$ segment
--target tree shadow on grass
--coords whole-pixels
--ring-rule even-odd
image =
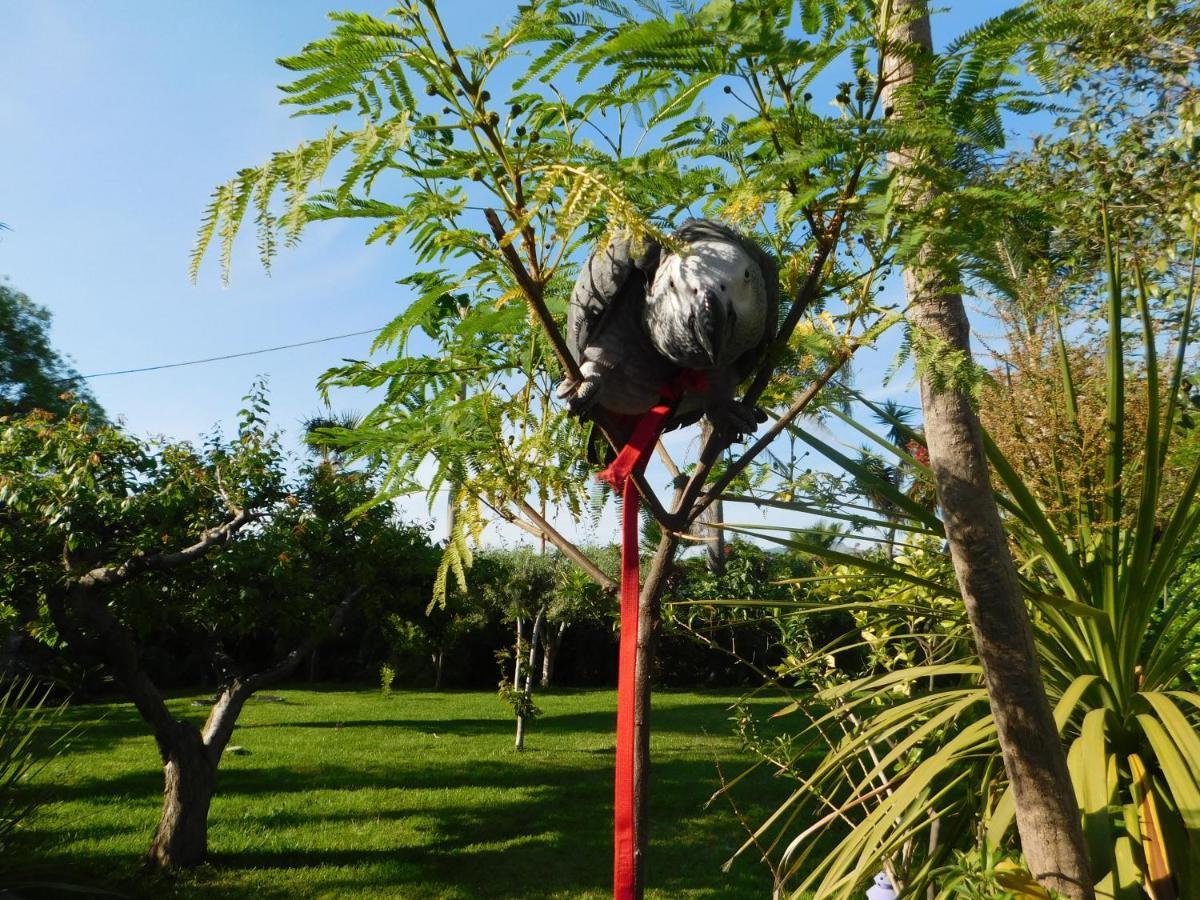
[[[402,728],[427,733],[463,736],[475,736],[487,734],[512,734],[514,727],[513,718],[500,715],[486,718],[444,718],[421,715],[408,716],[397,704],[399,714],[393,717],[351,718],[336,721],[322,720],[249,723],[237,728],[249,730],[286,727],[338,730],[364,728]],[[652,731],[657,735],[670,734],[697,735],[708,729],[728,734],[729,727],[726,714],[715,699],[712,706],[684,705],[664,705],[651,708]],[[536,719],[530,730],[531,734],[612,734],[615,730],[616,709],[584,712],[555,712],[549,702],[538,698],[545,707],[544,715]]]
[[[309,815],[301,812],[271,815],[270,828],[306,830],[332,822],[347,826],[374,820],[384,841],[395,826],[396,846],[361,850],[318,848],[216,852],[215,867],[262,870],[336,870],[341,885],[351,894],[368,895],[373,888],[399,889],[399,896],[448,895],[525,898],[606,894],[611,877],[612,782],[607,766],[583,774],[576,770],[535,771],[500,762],[439,769],[427,780],[439,802],[428,802],[421,788],[388,796],[370,810]],[[708,884],[721,897],[766,896],[771,886],[765,872],[745,865],[727,877],[718,868],[744,838],[724,808],[704,814],[700,811],[712,790],[713,768],[704,761],[673,759],[655,764],[651,789],[651,846],[648,871],[652,887],[668,896]],[[446,791],[500,786],[513,792],[481,799],[472,789],[458,802],[445,802]],[[403,822],[421,819],[423,840],[415,846]],[[347,876],[347,866],[363,873],[357,884]],[[321,872],[312,873],[324,887]]]
[[[224,773],[212,816],[211,864],[186,876],[168,892],[186,896],[194,889],[205,896],[296,896],[297,882],[348,896],[369,896],[383,888],[397,896],[522,897],[604,895],[609,888],[612,802],[611,773],[602,759],[593,768],[535,767],[516,759],[421,767],[416,763],[375,772],[342,766],[300,779],[287,767],[237,768]],[[725,808],[702,814],[701,807],[713,790],[713,764],[696,759],[666,759],[654,765],[651,793],[652,844],[648,869],[651,886],[668,896],[709,884],[719,897],[766,896],[770,880],[759,867],[743,866],[724,876],[717,868],[744,837]],[[223,810],[222,798],[349,789],[375,791],[359,808],[323,810],[315,805],[240,813],[244,801]],[[115,867],[112,855],[68,853],[56,861],[52,853],[44,862],[94,872]],[[80,791],[92,797],[128,794],[139,779],[91,779]],[[162,895],[162,881],[120,877],[117,887],[139,896]],[[369,828],[369,846],[343,847],[337,834],[360,833]],[[246,833],[263,835],[263,849],[225,849],[246,843]],[[232,873],[252,874],[253,890],[248,890],[243,877],[227,878]],[[105,837],[109,829],[104,825],[94,834],[80,836]],[[126,859],[128,873],[136,867],[136,859]],[[154,822],[147,820],[147,840]]]
[[[137,855],[103,847],[141,845],[130,833],[152,834],[163,785],[151,741],[133,707],[111,706],[79,736],[78,750],[96,752],[131,737],[146,740],[146,768],[72,778],[48,786],[49,799],[86,804],[87,809],[136,804],[138,827],[116,826],[98,814],[63,827],[62,819],[27,829],[34,845],[41,838],[40,868],[61,880],[64,872],[138,896],[270,897],[301,896],[501,897],[604,896],[610,891],[612,793],[611,746],[585,746],[613,733],[613,711],[548,712],[533,724],[530,753],[496,753],[478,744],[465,750],[471,760],[447,758],[459,748],[432,738],[503,737],[506,749],[514,725],[508,717],[423,718],[402,703],[390,708],[397,715],[330,721],[248,723],[238,730],[277,729],[274,746],[246,757],[229,758],[222,764],[211,820],[212,864],[172,879],[136,877]],[[713,763],[691,748],[685,757],[670,748],[677,738],[729,733],[724,697],[660,705],[652,715],[658,753],[652,770],[649,884],[662,896],[763,897],[770,893],[770,878],[761,866],[748,859],[723,876],[718,867],[746,837],[725,804],[700,812],[718,784]],[[740,805],[750,822],[757,823],[783,792],[765,776],[739,785]],[[371,738],[360,730],[380,728],[379,746],[386,748],[387,731],[403,732],[393,753],[350,761]],[[350,728],[357,735],[343,747],[330,732]],[[96,710],[84,707],[80,720],[94,721]],[[427,747],[414,733],[431,734]],[[579,747],[570,738],[589,734]],[[298,760],[291,747],[305,748]]]

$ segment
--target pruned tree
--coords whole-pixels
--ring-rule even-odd
[[[381,510],[374,519],[346,521],[346,515],[375,493],[370,482],[322,464],[308,470],[297,485],[287,485],[279,441],[267,428],[265,395],[258,388],[248,396],[237,438],[228,442],[213,438],[200,451],[184,443],[146,443],[111,425],[92,422],[87,407],[78,404],[62,419],[42,411],[0,421],[0,545],[6,562],[0,572],[6,600],[40,611],[37,634],[70,659],[103,664],[153,732],[164,767],[163,811],[145,858],[149,868],[167,868],[202,863],[207,853],[207,817],[220,761],[245,704],[256,691],[293,673],[326,635],[339,630],[352,605],[380,583],[366,567],[396,548],[378,546],[378,533],[396,534]],[[147,662],[147,643],[162,626],[189,632],[207,649],[217,676],[218,691],[202,726],[172,712]],[[247,636],[271,632],[267,652],[246,653]]]

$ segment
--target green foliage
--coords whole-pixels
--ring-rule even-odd
[[[497,694],[503,704],[510,708],[514,717],[528,722],[541,715],[543,711],[533,701],[532,694],[528,694],[523,688],[516,685],[506,673],[507,668],[528,649],[523,646],[517,646],[514,651],[505,649],[497,652],[496,657],[502,676],[498,684]],[[533,673],[524,672],[523,676],[527,679],[533,677]]]
[[[1108,324],[1105,458],[1095,504],[1051,479],[1030,480],[989,441],[988,452],[1024,592],[1030,603],[1042,673],[1065,744],[1099,892],[1136,899],[1151,880],[1192,883],[1200,752],[1195,736],[1200,699],[1190,679],[1200,618],[1185,570],[1193,556],[1200,515],[1193,499],[1200,484],[1200,465],[1193,461],[1168,498],[1163,470],[1171,448],[1194,295],[1179,299],[1186,306],[1171,365],[1159,367],[1157,334],[1142,278],[1122,275],[1115,248],[1108,242],[1110,285],[1103,311]],[[850,817],[854,825],[836,852],[819,861],[801,884],[840,897],[883,863],[893,867],[908,890],[918,890],[935,878],[939,860],[950,848],[969,849],[972,842],[1007,849],[1014,813],[1011,791],[1006,788],[979,672],[961,628],[938,600],[956,597],[946,560],[923,572],[907,550],[892,561],[814,548],[812,553],[876,579],[875,586],[849,601],[891,621],[901,642],[927,640],[940,633],[943,653],[885,663],[864,678],[835,683],[817,695],[820,707],[796,741],[826,740],[831,749],[815,771],[805,774],[789,805],[789,817],[808,804]],[[908,504],[903,527],[926,555],[941,537],[941,524],[930,510]],[[1142,333],[1140,366],[1133,366],[1124,352],[1124,311],[1132,305]],[[1126,419],[1125,392],[1141,391],[1149,414],[1140,437]],[[785,847],[785,873],[813,860],[807,831]],[[1059,331],[1060,391],[1070,398],[1076,380]],[[830,458],[858,476],[859,463],[825,447]],[[915,463],[905,450],[877,436],[877,444],[890,454]],[[1080,430],[1074,406],[1068,403],[1067,436]],[[937,822],[942,843],[926,853],[933,822]],[[1166,866],[1155,862],[1149,841],[1159,840]],[[1139,453],[1126,455],[1124,443],[1139,436]],[[834,728],[846,728],[845,737],[826,736]],[[901,505],[906,498],[896,490],[889,498]],[[844,569],[830,573],[835,589]],[[792,703],[785,713],[806,712]]]
[[[381,693],[384,699],[390,699],[392,695],[392,686],[396,676],[396,670],[388,664],[384,664],[380,666],[379,674]]]
[[[1200,181],[1197,177],[1196,121],[1200,110],[1200,60],[1193,50],[1200,35],[1200,9],[1195,2],[1146,3],[1135,0],[1039,0],[1040,38],[1030,45],[1030,66],[1048,89],[1062,92],[1071,99],[1050,133],[1038,137],[1027,151],[1015,153],[1000,174],[1012,189],[1041,199],[1054,214],[1051,220],[1007,234],[1005,241],[1038,258],[1048,258],[1061,272],[1073,274],[1078,288],[1066,298],[1073,304],[1088,305],[1104,261],[1103,241],[1094,226],[1101,202],[1122,211],[1121,228],[1132,252],[1163,263],[1162,273],[1146,273],[1150,281],[1186,279],[1189,260],[1185,239],[1200,219]]]
[[[307,636],[326,627],[335,609],[353,592],[357,608],[377,621],[398,608],[424,608],[436,561],[424,529],[398,521],[389,506],[369,506],[378,486],[368,472],[321,459],[305,463],[289,477],[286,457],[270,425],[266,389],[257,384],[246,397],[236,438],[212,435],[201,445],[140,439],[111,424],[93,422],[88,407],[78,404],[62,419],[41,411],[0,422],[0,513],[8,527],[0,528],[0,578],[5,626],[25,630],[54,647],[62,641],[49,605],[60,595],[64,579],[106,569],[136,571],[139,576],[107,588],[107,604],[119,622],[149,647],[148,660],[159,660],[159,648],[187,635],[215,659],[224,678],[241,667],[272,664]],[[172,558],[245,509],[256,522],[230,536],[199,565],[173,565]],[[162,674],[180,678],[177,659]]]
[[[160,551],[170,553],[191,546],[202,534],[228,520],[232,509],[269,507],[284,496],[282,458],[275,437],[265,430],[260,395],[244,409],[238,437],[228,443],[215,438],[199,449],[187,443],[145,442],[110,424],[95,421],[90,407],[76,403],[62,418],[41,410],[0,421],[0,512],[11,526],[0,530],[0,548],[5,562],[0,569],[0,584],[6,598],[38,635],[54,643],[58,635],[46,620],[46,600],[66,576],[79,576],[103,566],[156,566]],[[149,626],[162,612],[161,580],[154,591],[135,584],[122,591],[122,602],[115,604],[119,616],[136,630]]]
[[[685,212],[719,217],[751,233],[782,260],[783,295],[820,311],[841,300],[836,318],[780,352],[765,403],[786,406],[825,362],[836,368],[900,317],[876,305],[877,274],[921,244],[945,244],[955,228],[996,219],[995,209],[1016,203],[999,185],[970,186],[967,173],[923,162],[997,149],[1003,137],[1000,114],[1034,107],[1008,74],[1009,60],[1030,23],[1028,13],[1012,13],[967,36],[923,71],[920,111],[902,121],[882,109],[877,54],[886,29],[873,4],[852,0],[803,4],[798,19],[791,3],[640,4],[539,2],[521,5],[510,22],[470,47],[454,46],[433,0],[407,0],[382,17],[335,13],[331,34],[281,62],[294,76],[284,102],[330,123],[325,132],[240,173],[216,191],[198,234],[192,273],[214,240],[227,274],[235,234],[252,211],[264,263],[316,221],[365,219],[369,241],[404,242],[418,267],[399,280],[410,296],[375,345],[396,357],[379,364],[354,360],[325,374],[323,386],[375,389],[385,398],[354,428],[325,431],[348,455],[383,465],[381,499],[424,489],[431,504],[449,494],[456,518],[435,585],[436,603],[464,585],[471,550],[489,519],[527,520],[526,509],[549,505],[580,520],[592,501],[583,455],[588,431],[552,397],[559,368],[544,326],[563,320],[568,292],[582,252],[619,231],[661,239]],[[901,145],[919,150],[922,178],[961,188],[925,219],[899,205],[884,171],[884,154]],[[812,93],[843,76],[830,106]]]
[[[955,851],[950,862],[936,871],[934,878],[940,887],[936,895],[937,900],[1051,900],[1059,894],[1051,894],[1041,887],[1014,854],[1002,852],[986,844],[982,847],[967,852]]]
[[[92,409],[92,415],[99,420],[103,413],[81,376],[67,360],[51,346],[49,338],[51,315],[48,309],[36,304],[27,296],[5,283],[0,283],[0,416],[11,416],[42,409],[58,414],[64,414],[74,401],[86,402]]]
[[[954,347],[937,336],[922,330],[906,329],[906,347],[910,347],[916,379],[928,379],[932,390],[937,393],[951,391],[963,393],[978,402],[981,384],[986,376],[982,369],[963,351]],[[906,355],[903,349],[897,366],[904,361]]]

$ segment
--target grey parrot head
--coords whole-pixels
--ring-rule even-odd
[[[761,337],[765,316],[765,293],[762,273],[758,265],[738,243],[722,240],[702,240],[687,244],[681,255],[667,254],[660,264],[646,302],[645,323],[652,342],[660,353],[682,368],[711,369],[728,363],[755,343]]]

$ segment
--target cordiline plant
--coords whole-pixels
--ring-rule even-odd
[[[0,848],[4,848],[11,834],[38,805],[38,798],[30,793],[29,784],[63,749],[69,731],[50,742],[50,747],[37,746],[43,733],[56,727],[66,709],[66,703],[49,705],[50,688],[37,684],[32,678],[12,679],[0,689]]]
[[[1108,267],[1104,469],[1097,485],[1043,478],[1035,495],[1010,459],[989,439],[988,453],[1024,591],[1031,606],[1042,673],[1068,757],[1099,895],[1124,899],[1191,896],[1200,877],[1200,697],[1187,672],[1197,662],[1200,612],[1189,567],[1198,550],[1200,461],[1168,479],[1194,307],[1194,277],[1188,285],[1172,360],[1164,367],[1157,358],[1161,343],[1138,265],[1126,274],[1104,221]],[[811,808],[824,822],[849,825],[835,851],[815,860],[812,827],[795,836],[785,824],[774,846],[783,848],[783,874],[799,889],[816,889],[817,896],[848,896],[876,870],[887,868],[906,892],[941,883],[950,849],[1000,851],[1013,840],[1013,809],[978,671],[965,642],[942,641],[943,655],[833,683],[817,695],[828,711],[811,717],[792,747],[828,743],[828,752],[812,772],[799,773],[799,787],[755,839]],[[860,572],[858,585],[838,598],[840,604],[897,622],[937,614],[937,598],[952,594],[953,581],[910,564],[903,551],[895,560],[823,549],[768,530],[758,534]],[[903,513],[904,545],[920,545],[942,534],[936,514],[893,487],[878,486]],[[1059,328],[1060,385],[1069,429],[1080,430],[1073,368]],[[869,469],[811,434],[801,437],[856,477],[871,478]],[[846,421],[923,476],[928,471],[913,454],[846,417]],[[1126,391],[1143,391],[1148,414],[1140,437],[1126,421]],[[1140,332],[1139,360],[1128,360],[1123,330],[1130,310]],[[893,527],[846,514],[858,526]],[[1139,439],[1138,453],[1128,453],[1128,439]],[[828,650],[800,663],[818,665]],[[791,757],[772,761],[788,769],[796,761]],[[897,633],[897,642],[924,635]],[[1054,453],[1069,452],[1066,439]]]

